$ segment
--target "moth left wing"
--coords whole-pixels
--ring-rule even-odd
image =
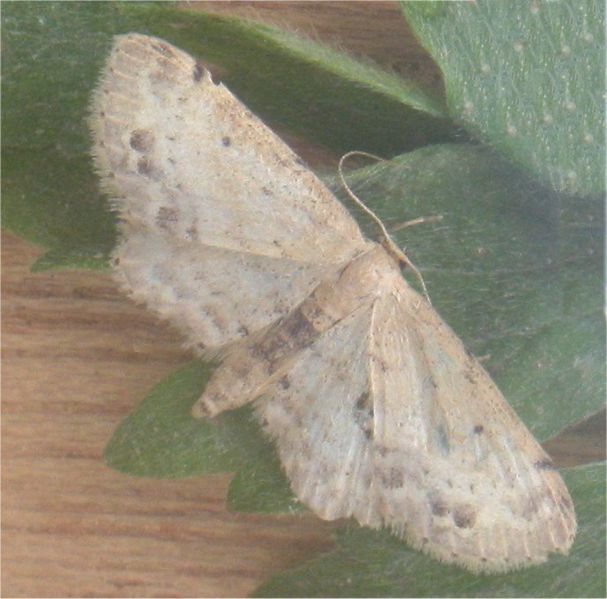
[[[263,396],[255,402],[255,407],[266,432],[274,439],[280,459],[297,497],[323,519],[331,520],[357,514],[365,514],[364,519],[377,526],[381,523],[378,515],[374,513],[367,494],[374,476],[372,453],[369,434],[372,427],[372,414],[370,410],[368,346],[373,303],[367,302],[341,320],[302,351],[284,374],[265,389]]]
[[[220,248],[178,243],[158,232],[133,228],[114,253],[119,263],[115,273],[122,286],[134,300],[144,302],[161,316],[171,320],[184,334],[192,347],[200,352],[211,352],[227,343],[245,338],[284,316],[308,296],[331,268],[321,264],[299,262],[286,258],[276,258]]]
[[[352,216],[296,154],[220,83],[188,54],[160,39],[133,33],[117,36],[92,100],[90,122],[93,139],[93,157],[101,180],[121,218],[119,244],[114,253],[117,274],[123,287],[134,297],[182,329],[193,346],[221,347],[263,329],[301,303],[324,276],[336,271],[368,246]]]
[[[221,83],[216,83],[208,72],[191,56],[161,39],[134,33],[117,36],[93,97],[90,120],[95,165],[122,218],[127,236],[132,227],[164,233],[175,243],[213,247],[274,258],[286,258],[301,262],[340,264],[349,260],[367,246],[359,228],[346,209],[292,150]]]

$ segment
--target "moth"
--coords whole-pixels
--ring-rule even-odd
[[[94,141],[93,154],[97,171],[120,216],[120,241],[114,256],[117,277],[128,294],[180,328],[191,347],[203,355],[219,355],[222,360],[193,409],[194,416],[208,418],[251,402],[264,430],[272,438],[294,494],[323,520],[353,517],[364,527],[387,527],[412,546],[437,558],[479,572],[504,571],[544,561],[551,552],[568,553],[577,529],[571,496],[547,454],[519,419],[486,372],[426,300],[404,281],[394,245],[367,240],[346,209],[302,162],[298,156],[192,57],[162,40],[133,33],[117,37],[93,98],[90,121]]]

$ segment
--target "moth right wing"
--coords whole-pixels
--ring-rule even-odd
[[[544,561],[551,552],[567,553],[575,537],[576,521],[572,500],[564,483],[548,456],[511,408],[484,369],[465,349],[462,343],[432,308],[400,278],[392,289],[375,304],[369,350],[371,393],[373,397],[374,429],[373,435],[376,509],[381,515],[383,524],[437,558],[458,563],[476,571],[502,571]]]
[[[366,243],[358,227],[344,207],[288,147],[221,84],[215,84],[208,73],[192,57],[160,39],[137,34],[117,36],[93,100],[90,121],[93,134],[95,164],[121,218],[121,242],[116,251],[117,269],[124,287],[150,307],[181,326],[194,342],[202,341],[217,347],[263,328],[298,305],[321,278],[365,249]],[[241,281],[246,290],[236,306]],[[256,293],[252,286],[255,280],[261,281]]]
[[[275,441],[279,455],[295,494],[320,517],[330,519],[353,516],[359,523],[372,527],[387,526],[414,546],[442,560],[457,563],[474,571],[502,571],[545,560],[550,551],[567,552],[575,536],[576,522],[570,495],[546,454],[510,408],[481,366],[467,354],[462,344],[431,307],[398,276],[395,285],[339,321],[303,351],[280,379],[273,382],[255,405],[267,432]]]

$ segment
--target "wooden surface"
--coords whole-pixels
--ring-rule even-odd
[[[101,457],[104,446],[120,420],[142,399],[150,387],[191,357],[180,349],[178,336],[142,309],[132,305],[117,290],[109,276],[82,271],[32,274],[28,268],[41,251],[5,233],[2,239],[2,340],[3,356],[2,401],[2,596],[240,596],[248,594],[265,578],[330,547],[330,525],[312,517],[275,517],[229,514],[224,507],[229,475],[210,476],[178,481],[163,481],[131,478],[106,468]],[[386,3],[326,3],[311,12],[311,4],[285,3],[279,5],[242,3],[211,6],[213,10],[229,11],[254,10],[259,18],[271,14],[274,21],[341,41],[354,52],[376,51],[381,39],[369,32],[380,22],[379,31],[393,32],[399,11]],[[569,437],[552,443],[551,452],[560,464],[580,463],[597,457],[597,448],[604,448],[604,421],[596,418],[593,426],[569,433]],[[398,45],[398,34],[387,33],[381,43]]]
[[[245,516],[227,513],[224,506],[229,476],[212,476],[176,481],[163,481],[132,478],[112,471],[103,464],[103,448],[118,423],[141,400],[149,388],[191,357],[180,349],[179,338],[142,309],[126,302],[108,276],[83,272],[31,274],[28,267],[40,252],[5,232],[2,239],[3,333],[2,423],[2,596],[244,596],[266,577],[330,545],[329,526],[314,518]]]

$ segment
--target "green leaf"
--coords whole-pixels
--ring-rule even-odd
[[[233,472],[249,460],[276,465],[276,457],[271,445],[263,435],[249,406],[222,414],[211,421],[196,420],[191,415],[191,408],[203,391],[215,365],[194,360],[159,383],[151,390],[144,400],[118,427],[106,447],[104,454],[107,465],[119,471],[133,475],[162,478],[179,478],[212,473]]]
[[[603,464],[564,470],[563,475],[575,502],[579,524],[579,530],[575,543],[569,556],[554,556],[545,564],[505,574],[476,576],[456,567],[440,563],[418,552],[409,549],[387,532],[363,529],[353,524],[340,529],[337,534],[338,549],[322,555],[299,568],[285,572],[260,586],[253,595],[259,597],[450,597],[605,597],[605,468]]]
[[[65,266],[104,267],[116,239],[114,218],[104,205],[88,154],[90,144],[85,121],[90,94],[109,44],[109,35],[122,20],[121,11],[108,9],[108,5],[97,3],[25,2],[5,4],[2,13],[3,43],[3,79],[2,94],[3,114],[2,163],[3,226],[30,241],[51,249],[36,265],[37,269]]]
[[[62,156],[40,149],[3,149],[2,156],[3,171],[2,186],[3,207],[2,220],[4,226],[25,239],[52,249],[40,258],[31,269],[37,271],[59,267],[105,268],[116,238],[115,219],[101,199],[98,190],[98,182],[91,172],[88,158]]]
[[[190,411],[193,404],[202,392],[212,368],[195,361],[176,372],[154,387],[138,408],[122,422],[105,449],[105,462],[114,469],[134,475],[164,478],[178,478],[195,474],[233,471],[239,464],[238,458],[232,450],[233,443],[223,435],[220,427],[213,423],[196,421],[192,417]]]
[[[404,12],[415,33],[443,71],[450,113],[484,141],[555,189],[582,196],[602,194],[605,189],[605,115],[603,93],[605,89],[605,3],[597,0],[565,0],[558,2],[516,0],[508,2],[478,0],[474,2],[402,2]]]
[[[240,469],[232,480],[228,491],[227,502],[228,511],[247,513],[294,513],[307,510],[292,494],[288,480],[281,468],[280,462],[272,444],[266,438],[260,438],[259,452],[247,456]]]
[[[38,269],[66,266],[103,267],[115,242],[115,217],[106,209],[89,156],[90,141],[86,121],[89,99],[114,34],[135,31],[161,36],[219,67],[227,85],[262,116],[307,136],[339,153],[358,146],[387,156],[405,148],[446,139],[452,132],[440,103],[415,85],[312,43],[258,24],[175,9],[170,5],[152,3],[44,2],[7,3],[2,10],[3,42],[3,120],[2,161],[3,225],[20,236],[51,249],[36,265]],[[358,126],[350,127],[354,117]]]

